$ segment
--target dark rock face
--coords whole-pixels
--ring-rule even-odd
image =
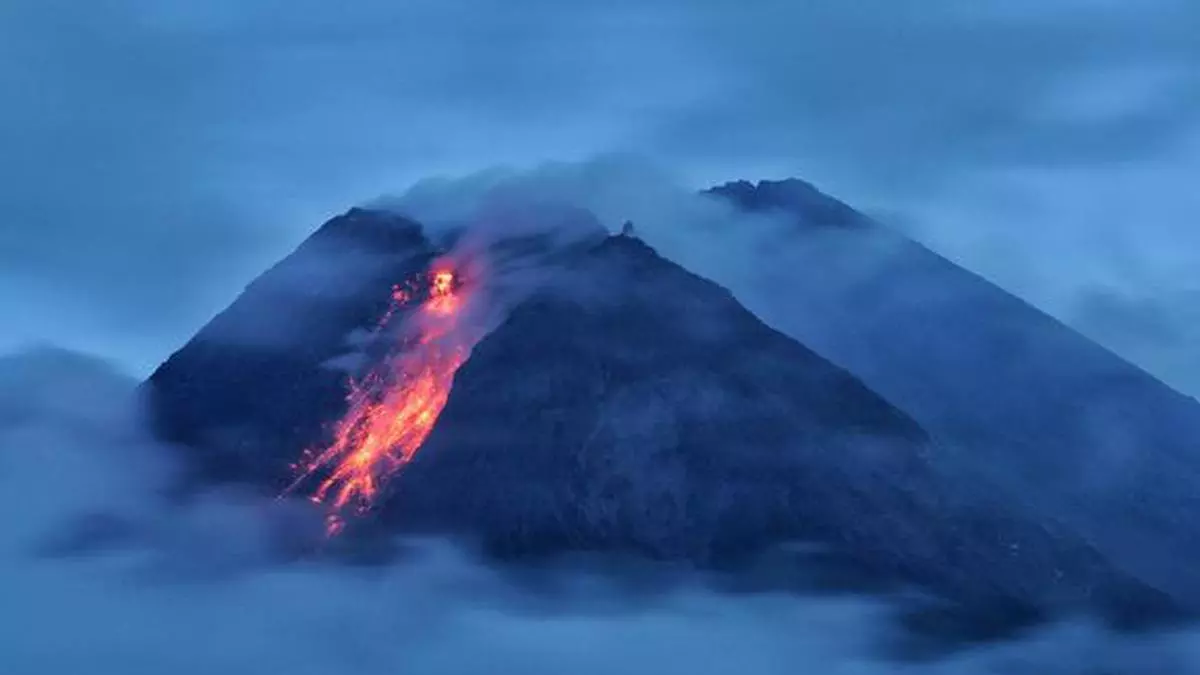
[[[249,480],[275,490],[282,486],[298,452],[322,437],[329,422],[345,409],[346,373],[327,364],[347,351],[346,337],[371,328],[389,307],[392,286],[426,267],[436,253],[416,223],[389,214],[355,209],[326,223],[296,251],[251,283],[243,294],[152,374],[147,389],[155,429],[163,439],[200,450],[192,456],[209,478]]]
[[[830,491],[837,469],[861,460],[902,483],[918,471],[927,440],[923,430],[850,376],[790,339],[768,328],[737,304],[726,291],[666,261],[636,239],[615,236],[574,258],[566,275],[555,277],[563,289],[591,288],[586,297],[551,287],[518,305],[505,322],[482,341],[459,372],[448,404],[418,460],[402,475],[389,508],[399,522],[428,519],[495,536],[494,544],[518,550],[548,546],[636,549],[656,557],[703,558],[797,536],[807,529],[798,500],[822,503],[815,495],[799,495],[798,486]],[[460,486],[451,497],[436,488],[445,485]]]
[[[799,540],[821,544],[875,578],[924,585],[968,604],[1024,606],[1168,604],[1157,592],[1122,575],[1089,547],[1049,521],[1037,522],[999,505],[962,500],[932,459],[941,451],[918,424],[842,369],[755,318],[724,289],[664,259],[635,237],[584,237],[565,247],[549,237],[527,236],[491,244],[492,272],[542,265],[503,322],[479,342],[456,376],[447,405],[420,453],[390,486],[389,495],[358,532],[449,532],[477,539],[493,554],[510,559],[565,552],[618,552],[705,565],[730,565],[780,543]],[[275,492],[291,478],[288,468],[303,449],[319,444],[345,410],[346,373],[330,367],[386,310],[392,285],[425,269],[439,252],[413,222],[382,212],[355,210],[326,224],[291,256],[270,270],[151,377],[145,391],[160,435],[187,448],[205,479],[244,481]]]
[[[849,370],[921,423],[942,444],[959,448],[958,466],[963,484],[989,490],[1036,518],[1051,516],[1080,531],[1119,564],[1200,608],[1200,574],[1190,562],[1200,556],[1200,528],[1194,524],[1200,509],[1200,405],[1002,289],[861,215],[862,227],[829,236],[825,213],[845,206],[792,180],[717,187],[709,193],[755,212],[774,210],[796,218],[795,240],[776,247],[780,255],[759,265],[762,287],[745,290],[752,294],[785,287],[790,291],[766,317],[774,325]]]

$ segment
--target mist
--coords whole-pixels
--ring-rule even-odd
[[[535,673],[797,673],[1040,673],[1049,675],[1109,672],[1164,675],[1200,672],[1200,637],[1191,629],[1121,636],[1084,621],[1044,627],[1015,640],[951,650],[928,661],[900,660],[887,647],[896,630],[887,598],[765,593],[729,595],[695,582],[650,596],[631,595],[592,573],[566,573],[553,593],[527,589],[448,542],[412,541],[409,556],[381,567],[347,567],[326,561],[282,562],[270,551],[271,532],[285,517],[278,502],[232,493],[214,493],[182,504],[164,498],[162,490],[175,468],[172,451],[153,443],[140,428],[131,380],[89,357],[54,350],[10,355],[0,362],[0,499],[9,519],[0,542],[0,670],[15,675],[54,673],[257,673],[267,669],[316,674],[354,672],[471,673],[495,669]]]

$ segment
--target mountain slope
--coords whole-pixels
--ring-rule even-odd
[[[731,183],[706,193],[752,212],[776,211],[796,219],[795,237],[778,243],[757,262],[752,282],[737,291],[759,297],[775,288],[791,288],[786,298],[757,309],[778,327],[849,370],[917,420],[943,443],[962,449],[955,460],[963,476],[973,475],[1037,518],[1049,514],[1084,532],[1102,551],[1133,571],[1200,605],[1200,577],[1190,563],[1200,551],[1200,405],[998,287],[861,215],[847,217],[844,204],[822,194],[800,180]],[[842,214],[834,224],[850,225],[830,229],[830,213]]]
[[[347,351],[346,339],[369,330],[390,306],[392,285],[425,268],[436,253],[417,224],[394,215],[355,209],[328,222],[294,252],[251,283],[243,294],[157,369],[148,380],[152,418],[160,437],[203,451],[195,455],[208,477],[248,479],[273,486],[287,478],[280,470],[296,458],[297,448],[307,448],[344,409],[346,372],[329,364]]]
[[[584,300],[549,289],[518,306],[505,323],[482,341],[457,376],[450,400],[424,450],[399,478],[382,517],[399,527],[425,527],[470,533],[501,554],[572,550],[630,550],[655,557],[717,562],[751,555],[772,543],[801,540],[827,543],[881,577],[920,582],[971,603],[1019,602],[1033,605],[1162,601],[1156,594],[1115,572],[1093,551],[1064,532],[960,500],[931,469],[929,439],[917,425],[851,377],[801,345],[762,324],[720,287],[684,271],[635,239],[613,236],[570,262],[572,279],[556,278],[557,283],[595,288]]]

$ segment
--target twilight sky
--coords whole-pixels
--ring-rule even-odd
[[[1200,172],[1200,7],[1194,0],[991,0],[601,0],[362,0],[351,4],[306,0],[217,0],[165,3],[148,0],[6,0],[0,7],[0,227],[0,352],[29,341],[46,341],[102,354],[133,373],[147,372],[251,279],[332,213],[436,173],[466,173],[495,164],[532,165],[545,160],[579,160],[611,152],[638,153],[696,186],[732,178],[800,176],[898,226],[1072,324],[1193,395],[1200,395],[1200,194],[1192,185]]]

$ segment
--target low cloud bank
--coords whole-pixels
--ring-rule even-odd
[[[186,505],[169,506],[160,491],[173,472],[170,450],[154,445],[139,428],[132,395],[134,383],[87,357],[51,349],[0,358],[0,497],[8,520],[0,541],[0,671],[14,675],[100,672],[189,674],[285,672],[297,674],[522,672],[527,673],[909,673],[1038,673],[1044,675],[1107,672],[1155,675],[1200,672],[1200,640],[1194,630],[1136,636],[1119,636],[1085,623],[1050,627],[1017,640],[962,650],[919,664],[888,659],[880,647],[893,632],[882,601],[845,597],[809,598],[779,594],[728,595],[694,585],[646,598],[627,598],[593,576],[568,577],[561,593],[528,592],[444,542],[424,542],[403,563],[358,570],[315,562],[277,563],[266,545],[287,508],[234,494],[211,495]]]

